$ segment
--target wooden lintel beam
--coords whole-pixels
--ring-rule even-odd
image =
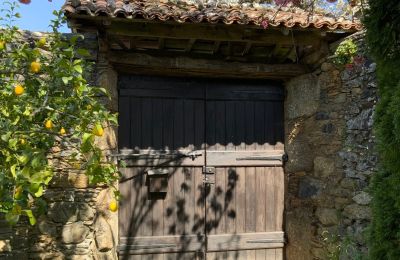
[[[286,36],[275,30],[245,30],[241,27],[237,26],[227,26],[223,27],[219,26],[202,25],[196,24],[181,24],[175,25],[158,23],[160,24],[144,23],[112,23],[110,27],[106,28],[108,33],[123,36],[153,37],[179,39],[197,39],[219,41],[245,42],[263,44],[270,44],[293,45],[293,40],[291,35]],[[296,31],[293,34],[296,45],[316,45],[321,39],[321,37],[312,32]]]
[[[189,39],[187,46],[185,49],[185,53],[186,51],[187,53],[191,51],[196,40],[197,39]]]
[[[202,75],[231,77],[254,78],[264,78],[285,79],[304,74],[309,72],[306,66],[298,64],[262,64],[252,63],[230,62],[214,60],[200,59],[194,59],[187,57],[180,56],[178,57],[167,57],[153,56],[141,53],[129,53],[121,51],[110,51],[108,57],[109,61],[117,67],[129,66],[159,73],[188,73],[194,75]]]

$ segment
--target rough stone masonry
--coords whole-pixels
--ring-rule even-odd
[[[289,156],[289,160],[285,168],[287,179],[286,207],[287,259],[327,259],[328,255],[336,253],[340,241],[348,241],[341,246],[354,255],[367,252],[364,230],[372,217],[369,205],[371,198],[366,190],[370,178],[376,169],[377,157],[374,150],[374,136],[372,131],[373,113],[377,99],[375,71],[376,65],[367,58],[363,32],[349,37],[358,45],[359,54],[354,65],[343,68],[334,65],[331,60],[325,59],[319,69],[309,74],[292,79],[287,83],[286,118],[286,142],[285,147]],[[341,260],[352,256],[341,252]]]
[[[374,149],[374,138],[372,130],[372,118],[376,100],[375,64],[367,59],[353,66],[344,69],[333,65],[329,58],[320,61],[320,67],[312,73],[298,77],[286,82],[287,96],[285,103],[285,120],[286,148],[289,158],[285,167],[286,175],[285,231],[287,235],[286,259],[293,260],[326,259],[329,253],[336,248],[335,239],[327,240],[326,237],[351,240],[358,251],[366,251],[365,241],[363,232],[371,217],[369,205],[371,198],[366,191],[370,177],[375,171],[377,159]],[[87,179],[83,173],[76,170],[63,168],[60,164],[58,175],[44,195],[49,205],[47,214],[41,217],[35,227],[30,227],[26,221],[12,228],[0,220],[0,259],[117,259],[116,249],[118,234],[117,213],[112,213],[107,210],[110,192],[107,188],[88,186]],[[86,35],[84,46],[91,51],[97,64],[96,82],[111,92],[112,100],[109,106],[111,110],[117,111],[116,73],[109,67],[105,58],[98,46],[95,35]],[[116,135],[109,128],[100,144],[105,151],[112,152],[117,148]],[[359,56],[366,57],[363,33],[351,36],[359,46]],[[59,156],[64,156],[62,151],[55,149],[52,158],[55,162]],[[39,33],[26,33],[27,39],[41,38]]]

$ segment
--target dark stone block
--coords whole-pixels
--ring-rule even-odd
[[[316,115],[316,120],[328,120],[330,118],[328,113],[326,112],[317,112]]]
[[[298,197],[302,199],[309,198],[310,198],[318,194],[320,189],[319,184],[315,181],[311,179],[307,178],[301,180],[299,186],[299,188]]]
[[[331,123],[329,123],[322,126],[322,132],[328,134],[334,133],[332,132],[335,130],[335,126]]]

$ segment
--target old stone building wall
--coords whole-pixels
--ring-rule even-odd
[[[370,218],[370,210],[368,206],[371,199],[366,190],[370,176],[374,173],[376,161],[372,129],[372,117],[376,100],[375,64],[367,59],[357,59],[357,63],[353,67],[341,68],[332,64],[331,59],[325,59],[319,68],[312,73],[292,79],[286,83],[287,97],[285,103],[285,116],[286,148],[289,158],[285,168],[287,178],[286,183],[285,228],[288,243],[286,253],[286,259],[293,260],[327,259],[328,255],[336,252],[338,241],[348,240],[347,247],[353,246],[360,251],[366,250],[363,232]],[[111,191],[103,187],[90,187],[84,174],[74,169],[68,169],[59,164],[59,173],[44,195],[48,203],[48,213],[40,218],[36,227],[30,227],[26,221],[11,229],[4,221],[0,221],[0,259],[116,259],[116,247],[118,236],[118,213],[113,213],[108,210]],[[96,35],[87,35],[83,45],[91,51],[96,62],[97,73],[94,77],[95,83],[108,89],[112,98],[108,104],[111,111],[117,111],[117,74],[108,63],[106,49],[99,47]],[[106,154],[115,151],[117,145],[115,129],[108,129],[99,142]],[[365,57],[365,48],[362,33],[351,36],[358,43],[361,57]],[[55,148],[52,159],[56,161],[64,152]],[[28,38],[40,37],[39,34],[28,34]]]
[[[309,74],[294,78],[287,82],[286,119],[286,148],[289,158],[285,168],[287,176],[286,211],[286,229],[288,241],[287,250],[287,259],[305,260],[312,259],[326,259],[330,256],[339,254],[346,259],[346,250],[350,258],[366,252],[365,237],[365,229],[371,217],[369,205],[371,198],[367,191],[368,182],[376,167],[377,157],[374,151],[374,138],[372,130],[373,113],[377,99],[375,72],[375,64],[366,58],[366,49],[362,32],[349,37],[358,45],[359,52],[353,65],[344,67],[334,65],[331,59],[325,59],[319,69]]]

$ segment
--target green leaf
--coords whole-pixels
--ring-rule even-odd
[[[23,210],[22,212],[28,217],[29,221],[32,226],[36,224],[36,219],[33,214],[32,211],[33,210]]]
[[[79,48],[78,50],[77,48],[77,54],[84,57],[88,57],[90,56],[90,52],[88,50]]]
[[[33,194],[37,197],[41,197],[43,194],[43,187],[41,186],[40,185],[37,191],[38,192],[36,192]]]
[[[15,180],[17,178],[16,173],[16,169],[17,165],[15,164],[11,166],[10,169],[11,173]]]
[[[76,65],[73,67],[75,71],[81,74],[83,73],[83,71],[81,65]]]
[[[70,81],[74,78],[70,76],[71,77],[62,77],[62,80],[65,85],[67,85],[69,82]]]

